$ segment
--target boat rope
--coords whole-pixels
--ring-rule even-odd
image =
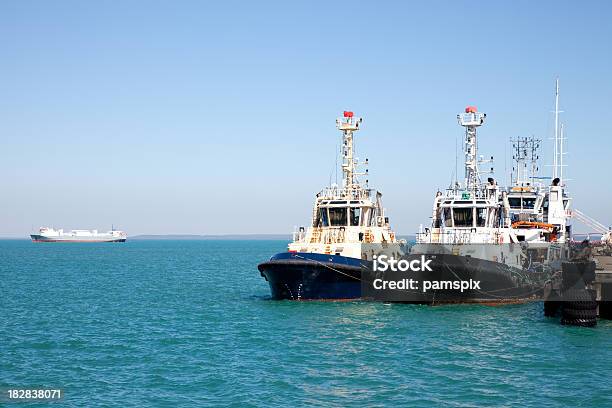
[[[512,289],[512,287],[507,287],[509,288],[503,288],[488,292],[482,290],[476,289],[475,290],[479,293],[486,295],[492,296],[498,298],[506,298],[506,296],[498,296],[492,293],[499,291]],[[453,274],[457,279],[461,281],[461,279],[455,272],[447,263],[445,266],[447,270]],[[524,295],[531,295],[536,294],[539,290],[540,289],[529,292]]]
[[[309,259],[296,254],[292,256],[305,260],[314,262],[331,270],[338,273],[359,281],[363,281],[359,278],[351,275],[338,270],[322,262],[313,259]]]

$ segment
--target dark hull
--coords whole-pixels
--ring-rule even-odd
[[[424,304],[480,303],[493,304],[516,303],[543,299],[543,286],[547,276],[531,271],[526,271],[497,262],[465,256],[445,254],[426,255],[427,259],[432,259],[431,266],[432,271],[418,272],[370,272],[370,276],[364,277],[363,298],[381,301]],[[373,289],[371,284],[375,278],[391,280],[398,280],[404,278],[411,278],[419,283],[419,288],[415,290],[389,290],[381,291]],[[434,282],[447,282],[451,281],[478,282],[479,288],[462,290],[452,289],[431,289],[424,292],[423,287],[425,281]],[[406,259],[416,259],[421,255],[408,255]]]
[[[361,299],[377,301],[426,304],[463,303],[477,303],[498,304],[523,302],[542,299],[543,283],[546,277],[533,272],[528,272],[497,262],[456,255],[426,255],[432,259],[431,267],[434,271],[418,272],[373,272],[371,262],[358,259],[339,256],[308,253],[280,253],[258,266],[261,276],[268,281],[273,299],[307,300],[330,300]],[[373,286],[374,279],[400,280],[409,277],[421,282],[421,289],[423,281],[480,281],[480,288],[472,290],[430,290],[425,293],[421,290],[375,290]],[[408,255],[408,259],[415,258],[421,255]]]
[[[362,260],[340,256],[309,253],[286,253],[275,254],[268,262],[263,263],[258,266],[261,276],[268,281],[273,299],[307,300],[333,300],[356,299],[361,297],[361,286]]]

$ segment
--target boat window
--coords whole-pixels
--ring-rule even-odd
[[[478,208],[476,209],[477,217],[477,227],[484,227],[486,226],[487,214],[487,208]]]
[[[337,208],[329,208],[329,218],[331,226],[347,226],[347,207],[339,207]]]
[[[473,208],[453,208],[454,222],[454,227],[473,227]]]
[[[493,208],[490,211],[489,219],[490,219],[493,225],[491,226],[495,227],[499,227],[499,221],[498,210]]]
[[[521,208],[521,199],[517,197],[509,197],[508,199],[510,207],[513,208]]]
[[[443,214],[444,222],[445,227],[452,227],[452,217],[451,208],[444,208]]]
[[[320,208],[320,218],[321,222],[320,226],[327,227],[329,226],[327,209],[325,208]]]
[[[361,208],[357,208],[353,207],[351,208],[350,209],[350,225],[353,226],[359,226],[359,222],[361,213]]]
[[[536,198],[524,198],[523,201],[523,208],[532,209],[534,208],[535,204]]]
[[[372,226],[373,224],[374,214],[375,212],[373,208],[370,208],[366,211],[368,211],[368,214],[366,226]]]

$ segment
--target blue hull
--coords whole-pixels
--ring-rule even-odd
[[[261,275],[269,282],[272,299],[310,300],[333,300],[356,299],[361,298],[362,294],[361,287],[361,272],[369,267],[369,263],[360,259],[341,256],[310,253],[295,253],[285,252],[274,255],[269,261],[263,263],[258,266]]]

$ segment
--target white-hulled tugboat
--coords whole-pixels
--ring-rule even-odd
[[[477,111],[476,107],[468,107],[463,114],[458,115],[458,123],[465,128],[465,183],[456,183],[444,193],[438,191],[434,201],[431,227],[417,234],[417,243],[411,250],[412,255],[425,254],[433,258],[434,271],[437,279],[478,279],[482,287],[476,291],[435,293],[437,302],[476,302],[499,303],[537,299],[542,296],[544,283],[567,256],[568,252],[566,244],[569,240],[568,211],[571,200],[564,192],[564,186],[557,174],[558,164],[554,170],[552,185],[543,186],[534,174],[536,168],[533,163],[537,156],[535,150],[540,146],[535,139],[521,139],[515,141],[516,173],[511,187],[499,187],[492,177],[482,182],[477,153],[477,140],[476,131],[485,121],[486,115]],[[532,161],[532,175],[520,173],[528,161]]]
[[[343,183],[341,187],[333,185],[324,189],[316,195],[311,224],[308,228],[301,227],[294,234],[293,241],[288,246],[288,251],[274,255],[270,260],[257,266],[262,276],[269,282],[272,298],[300,300],[313,299],[353,299],[361,297],[361,273],[364,268],[369,268],[368,261],[362,259],[362,246],[368,244],[385,244],[398,242],[386,216],[381,200],[382,194],[368,187],[360,183],[359,176],[367,174],[367,170],[363,173],[357,173],[357,165],[367,165],[367,159],[361,164],[354,156],[354,133],[360,129],[362,118],[353,118],[353,112],[344,111],[343,119],[336,119],[337,127],[343,134],[342,155]]]

